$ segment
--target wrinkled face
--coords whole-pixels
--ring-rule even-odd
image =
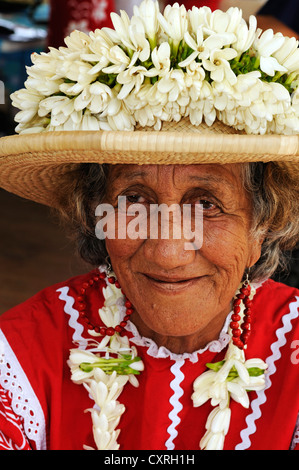
[[[251,216],[251,203],[242,185],[240,164],[219,165],[215,164],[193,165],[111,165],[106,202],[114,206],[117,214],[119,196],[126,196],[127,207],[134,203],[141,204],[148,213],[153,204],[179,205],[190,204],[192,208],[201,207],[202,225],[202,243],[200,249],[187,250],[183,230],[179,240],[173,236],[141,239],[129,237],[125,239],[111,238],[106,240],[106,246],[113,268],[126,295],[134,305],[135,311],[132,321],[149,334],[179,337],[199,334],[208,329],[212,331],[222,324],[231,307],[231,301],[241,281],[245,269],[255,264],[260,255],[260,243],[251,239],[249,235]],[[127,216],[124,223],[129,224],[133,217]],[[116,216],[116,235],[119,229]],[[193,228],[196,214],[193,210]]]

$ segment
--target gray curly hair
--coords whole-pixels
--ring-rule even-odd
[[[289,172],[283,170],[281,166],[273,162],[265,163],[242,163],[242,174],[244,187],[251,197],[253,210],[250,236],[263,240],[261,258],[250,270],[250,277],[251,281],[257,282],[273,276],[278,269],[287,270],[288,253],[294,249],[299,239],[299,192],[298,181],[293,180]],[[109,170],[109,165],[89,164],[83,163],[76,169],[66,175],[64,198],[60,206],[60,213],[76,242],[79,253],[83,260],[95,267],[106,263],[107,253],[104,240],[99,240],[95,234],[96,219],[95,214],[95,207],[103,201],[106,193]]]

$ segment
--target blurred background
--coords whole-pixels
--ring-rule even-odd
[[[0,2],[0,137],[14,133],[14,111],[11,106],[9,95],[14,91],[22,87],[26,78],[26,66],[31,65],[30,56],[32,52],[47,51],[49,46],[58,47],[64,45],[63,39],[73,30],[77,29],[85,32],[110,25],[110,12],[123,9],[132,14],[134,4],[138,4],[141,0],[6,0]],[[49,209],[38,204],[24,200],[0,189],[0,314],[30,297],[43,288],[89,270],[90,268],[74,254],[75,250]],[[281,31],[286,35],[299,37],[299,0],[196,0],[186,0],[177,2],[189,8],[206,5],[213,9],[220,8],[225,10],[231,6],[237,6],[243,9],[244,18],[248,18],[250,14],[257,14],[258,24],[262,29],[272,28],[276,31]],[[299,249],[289,254],[290,262],[290,269],[288,273],[277,273],[275,278],[290,285],[299,287]],[[162,6],[174,2],[160,2]]]

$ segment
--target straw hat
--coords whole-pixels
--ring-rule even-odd
[[[187,164],[255,162],[275,162],[299,181],[299,65],[298,44],[295,40],[268,32],[262,34],[256,30],[256,20],[252,16],[248,27],[237,8],[213,13],[208,7],[195,8],[187,12],[183,6],[168,6],[162,16],[153,0],[144,0],[130,21],[125,13],[111,16],[116,30],[98,30],[88,35],[74,31],[66,41],[67,47],[33,56],[33,66],[28,69],[26,88],[13,94],[13,104],[21,110],[16,116],[19,135],[0,138],[0,187],[28,199],[55,207],[63,194],[62,175],[82,163]],[[218,47],[205,51],[206,44],[211,36]],[[271,57],[266,57],[262,46],[273,44]],[[259,61],[252,55],[255,50]]]
[[[275,161],[284,168],[293,173],[295,178],[299,178],[299,136],[264,135],[260,136],[232,133],[232,129],[217,121],[213,127],[204,126],[194,127],[186,119],[177,124],[171,123],[163,127],[161,131],[115,131],[88,131],[54,132],[11,136],[0,139],[0,186],[8,191],[37,202],[55,207],[63,191],[61,184],[61,176],[81,163],[101,163],[164,164],[229,163],[263,161]]]

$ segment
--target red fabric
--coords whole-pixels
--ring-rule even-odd
[[[209,7],[213,11],[219,8],[220,0],[178,0],[180,1],[172,0],[174,1],[169,1],[166,3],[172,5],[175,3],[183,4],[188,9],[192,9],[193,6],[200,7],[205,6]]]
[[[85,444],[94,447],[90,414],[83,412],[94,405],[83,386],[73,384],[70,379],[70,372],[67,363],[70,348],[74,347],[72,341],[74,329],[69,323],[69,316],[64,310],[65,302],[59,299],[58,288],[68,286],[72,309],[77,309],[73,301],[85,280],[89,279],[89,275],[84,275],[46,289],[31,299],[0,317],[0,327],[7,340],[12,347],[37,396],[45,416],[47,449],[55,450],[64,449],[81,450]],[[252,334],[246,354],[246,358],[259,357],[265,359],[274,355],[272,350],[280,334],[287,314],[296,306],[296,316],[287,327],[285,333],[286,340],[282,342],[271,379],[271,386],[265,393],[265,402],[260,405],[261,416],[255,421],[256,428],[250,438],[250,449],[285,450],[290,447],[299,409],[299,396],[298,361],[291,360],[292,346],[299,337],[298,305],[299,301],[299,291],[269,280],[257,290],[253,306]],[[173,394],[171,383],[174,378],[171,368],[176,362],[168,358],[159,359],[148,356],[146,347],[136,346],[145,364],[145,370],[139,377],[139,387],[135,388],[128,383],[119,399],[127,409],[121,419],[119,441],[121,450],[165,450],[165,444],[169,437],[168,428],[171,423],[169,417],[172,407],[170,400]],[[210,402],[199,408],[193,408],[191,400],[193,380],[205,370],[205,364],[223,359],[225,352],[215,353],[207,351],[200,355],[195,363],[186,360],[180,369],[184,377],[181,386],[184,392],[180,400],[182,408],[179,414],[180,422],[176,428],[178,434],[174,440],[175,450],[198,450],[199,442],[205,431],[204,427],[208,415],[212,409]],[[251,408],[247,409],[232,401],[232,423],[225,442],[225,449],[234,449],[241,441],[241,431],[247,428],[246,420],[251,414]],[[98,309],[103,303],[101,290],[90,289],[88,309],[95,322]],[[0,431],[19,444],[18,433],[14,436],[8,423],[0,420]],[[27,440],[20,419],[19,427],[25,440]],[[250,393],[252,401],[257,397],[255,392]],[[29,441],[31,448],[35,446],[34,441]],[[88,337],[88,333],[84,330],[83,336]]]
[[[50,0],[51,10],[48,32],[48,45],[56,48],[64,45],[64,38],[70,34],[75,29],[86,32],[92,31],[98,28],[107,27],[111,27],[112,23],[110,17],[110,13],[115,10],[114,0],[86,0],[82,1],[78,0]]]
[[[0,387],[0,450],[30,450],[31,448],[29,443],[25,435],[21,419],[12,411],[11,400],[6,392]]]

